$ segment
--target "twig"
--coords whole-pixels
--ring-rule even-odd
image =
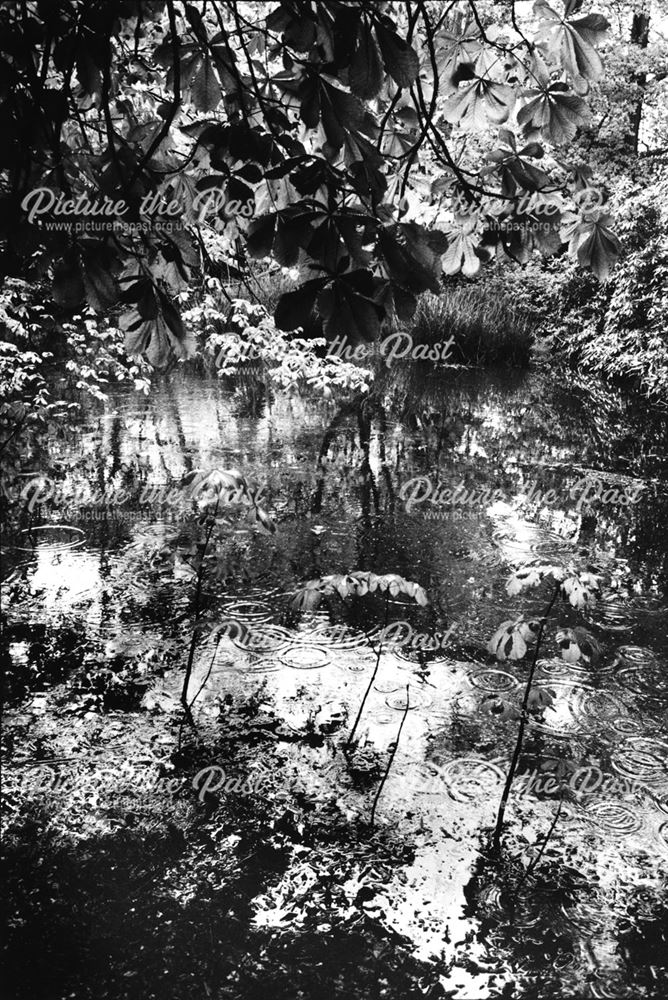
[[[221,633],[219,633],[207,672],[200,686],[188,705],[191,711],[197,699],[204,688],[210,677],[217,654],[220,643]]]
[[[495,851],[499,851],[501,834],[507,802],[521,753],[524,733],[528,713],[527,709],[529,695],[546,623],[560,589],[560,583],[557,583],[549,603],[541,619],[539,630],[536,641],[536,645],[524,693],[521,709],[521,715],[517,739],[504,787],[498,812],[496,825],[493,838],[493,846]]]
[[[513,27],[518,35],[519,35],[527,47],[529,52],[532,53],[535,47],[531,41],[529,41],[518,25],[516,11],[516,0],[511,0],[511,18]]]
[[[427,114],[427,119],[422,127],[420,135],[409,152],[404,171],[400,193],[400,202],[403,198],[409,181],[410,172],[421,146],[428,134],[430,124],[433,120],[436,109],[439,93],[439,75],[430,21],[423,0],[418,0],[417,6],[424,23],[426,36],[433,76],[431,101]],[[421,90],[419,73],[416,81],[417,87]]]
[[[345,750],[349,749],[352,744],[354,736],[362,715],[365,704],[374,682],[378,671],[382,652],[383,644],[381,640],[378,647],[376,663],[370,680],[359,708],[353,727],[344,747]],[[388,612],[389,590],[386,594],[384,624],[384,630],[387,626]]]
[[[549,829],[542,843],[537,855],[528,867],[525,874],[525,878],[531,874],[539,862],[548,843],[555,828],[563,807],[564,802],[563,787],[558,806]]]
[[[391,769],[399,744],[401,734],[410,706],[409,693],[410,685],[406,684],[406,703],[394,746],[391,753],[385,773],[382,779],[373,802],[371,813],[370,822],[372,829],[374,824],[377,805],[385,783]]]
[[[191,705],[188,701],[188,688],[192,672],[195,651],[197,643],[197,629],[201,608],[201,594],[206,556],[209,544],[214,527],[220,500],[218,496],[214,511],[206,535],[198,569],[195,597],[195,606],[193,630],[182,688],[181,701],[187,718],[191,725],[195,725],[191,710]]]
[[[180,53],[180,43],[177,31],[173,0],[167,0],[167,6],[170,28],[174,79],[173,90],[173,96],[163,122],[157,134],[153,139],[141,160],[136,167],[130,181],[130,186],[149,162],[154,153],[168,134],[181,102],[181,76]]]

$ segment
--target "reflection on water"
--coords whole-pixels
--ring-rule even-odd
[[[544,996],[647,996],[666,968],[644,968],[624,936],[641,886],[656,903],[668,857],[668,628],[666,616],[668,467],[665,424],[597,389],[595,407],[586,388],[537,375],[463,376],[455,384],[391,385],[385,405],[369,400],[360,411],[284,398],[260,414],[213,382],[172,377],[146,399],[122,392],[113,393],[101,420],[96,412],[6,487],[12,521],[4,540],[8,601],[6,634],[11,656],[28,657],[25,627],[70,627],[87,639],[99,661],[136,658],[162,642],[182,651],[174,666],[151,678],[143,711],[177,711],[183,664],[193,621],[193,559],[201,529],[180,479],[196,469],[235,468],[265,492],[263,503],[279,526],[275,537],[257,532],[244,510],[225,510],[223,531],[207,560],[201,627],[189,692],[202,718],[217,719],[228,698],[242,699],[258,689],[283,722],[277,736],[287,742],[319,718],[324,728],[353,720],[377,662],[379,628],[397,621],[428,637],[448,635],[446,647],[384,648],[357,735],[384,759],[405,713],[400,745],[379,805],[378,820],[417,837],[414,860],[398,869],[378,919],[410,938],[421,957],[444,954],[453,964],[453,997],[499,997],[504,983],[544,984]],[[544,647],[535,680],[553,700],[528,726],[525,767],[544,760],[597,770],[602,784],[582,795],[569,790],[536,879],[506,886],[479,866],[480,831],[492,823],[516,732],[516,717],[506,709],[520,701],[526,663],[491,664],[483,646],[504,619],[541,613],[543,600],[531,594],[509,599],[502,588],[511,562],[529,558],[566,561],[577,556],[602,572],[607,589],[603,601],[588,614],[588,626],[602,645],[601,661],[589,667],[563,662],[552,639]],[[398,600],[332,601],[314,613],[296,613],[289,598],[300,581],[359,569],[398,573],[425,586],[432,601],[426,609]],[[535,786],[512,797],[509,837],[521,855],[536,856],[561,797]],[[340,769],[327,779],[347,815],[368,812],[368,800]],[[46,671],[18,706],[23,720],[42,703],[51,679]],[[558,610],[560,627],[579,623],[572,608]],[[49,491],[29,484],[36,476],[49,477]]]

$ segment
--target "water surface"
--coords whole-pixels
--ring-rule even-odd
[[[179,694],[193,623],[193,558],[204,530],[182,480],[196,469],[233,468],[265,493],[261,503],[277,525],[276,534],[260,532],[246,504],[228,508],[209,554],[191,686],[203,739],[225,726],[229,707],[255,697],[255,712],[271,713],[287,802],[305,796],[353,822],[368,819],[375,790],[404,715],[401,741],[377,808],[376,824],[413,844],[410,856],[368,890],[365,917],[408,941],[414,956],[443,970],[442,987],[461,1000],[502,996],[590,997],[663,996],[667,990],[665,874],[668,858],[668,618],[666,613],[668,480],[665,419],[609,390],[549,371],[523,375],[465,374],[420,385],[408,372],[388,384],[384,400],[353,406],[281,397],[268,405],[251,389],[231,390],[195,375],[169,376],[148,397],[114,390],[103,410],[85,404],[81,420],[40,445],[7,477],[8,525],[3,539],[7,602],[4,640],[13,671],[6,731],[11,788],[39,799],[24,778],[36,768],[68,760],[80,770],[80,789],[102,763],[120,770],[140,748],[162,749],[145,766],[167,759],[179,742]],[[523,613],[538,615],[547,602],[544,592],[509,598],[503,586],[513,565],[528,559],[590,567],[601,576],[605,596],[584,618],[566,605],[556,607],[535,680],[554,700],[529,726],[521,772],[508,812],[507,867],[491,866],[483,848],[494,817],[518,726],[509,709],[520,701],[527,661],[493,662],[484,646],[501,622]],[[356,570],[399,574],[427,589],[430,605],[379,597],[325,601],[316,612],[295,612],[293,594],[304,580]],[[249,903],[255,924],[281,934],[297,933],[316,874],[313,861],[300,848]],[[378,630],[394,622],[400,635],[429,636],[427,643],[386,646],[357,733],[360,741],[357,774],[340,750],[377,663]],[[589,666],[563,662],[553,635],[558,629],[580,624],[588,627],[603,647],[599,662]],[[87,797],[80,839],[114,831],[105,798]],[[580,778],[564,801],[544,779],[557,769]],[[522,876],[560,808],[559,819],[532,877]],[[331,856],[333,879],[357,886],[369,870],[339,873]],[[48,800],[53,815],[72,808],[72,795]],[[113,684],[95,685],[101,670],[121,678],[115,701]],[[67,688],[84,670],[92,681]],[[250,767],[263,771],[262,747]]]

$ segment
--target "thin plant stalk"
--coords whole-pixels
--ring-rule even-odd
[[[500,840],[507,803],[521,754],[524,734],[528,715],[528,700],[544,633],[544,628],[560,589],[560,584],[557,584],[547,607],[541,619],[533,657],[526,684],[521,709],[521,714],[516,743],[504,787],[498,812],[493,839],[493,847],[497,852],[500,847]]]
[[[194,721],[191,709],[192,703],[188,703],[188,691],[197,643],[197,634],[198,624],[201,612],[201,595],[206,557],[214,527],[220,500],[218,496],[213,514],[206,534],[197,574],[197,578],[194,605],[194,622],[181,695],[181,702],[188,720],[194,727]]]
[[[370,824],[373,829],[375,818],[376,808],[386,781],[389,774],[399,745],[401,734],[410,706],[409,693],[410,685],[406,684],[406,704],[399,727],[396,740],[390,756],[388,762],[387,768],[376,793],[372,807],[370,820]]]
[[[205,676],[197,691],[189,703],[189,707],[191,710],[197,699],[206,685],[211,675],[218,651],[221,637],[219,633],[209,665],[209,667]]]
[[[556,826],[562,810],[564,802],[563,787],[562,792],[560,797],[558,806],[549,829],[541,845],[538,853],[528,867],[525,874],[525,878],[529,876],[537,866],[552,835]]]
[[[352,743],[364,709],[365,704],[374,682],[378,671],[382,652],[383,644],[381,639],[378,648],[375,666],[370,680],[361,703],[351,732],[345,745],[345,749],[349,749]],[[389,597],[389,593],[386,592],[384,622],[384,630],[387,626]]]

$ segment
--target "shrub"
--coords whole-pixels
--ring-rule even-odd
[[[562,345],[569,358],[596,374],[633,383],[652,399],[663,398],[668,387],[668,259],[668,212],[665,208],[668,186],[665,180],[663,201],[650,189],[634,193],[625,206],[622,228],[624,254],[610,281],[602,288],[590,290],[584,304],[571,310],[574,315],[570,318],[571,338]],[[582,320],[573,331],[573,320]]]
[[[318,356],[327,343],[323,338],[304,339],[278,329],[264,305],[241,298],[232,299],[229,305],[221,304],[219,292],[211,286],[203,304],[188,311],[184,316],[198,326],[202,335],[204,356],[214,365],[220,376],[232,378],[250,372],[258,382],[269,388],[292,392],[315,391],[327,397],[338,391],[342,393],[367,393],[372,380],[372,372],[332,355]]]
[[[657,403],[665,398],[668,380],[668,174],[665,170],[656,177],[632,188],[618,187],[616,209],[622,241],[622,257],[606,283],[600,283],[561,258],[533,262],[521,269],[515,269],[510,279],[534,304],[530,319],[541,341],[577,368],[611,380],[632,385]]]

